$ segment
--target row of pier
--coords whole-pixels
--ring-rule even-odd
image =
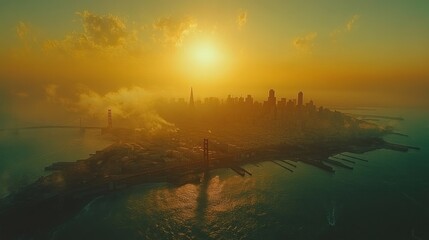
[[[332,166],[340,167],[351,170],[354,168],[348,164],[356,164],[356,161],[368,162],[368,160],[356,156],[352,156],[351,154],[340,153],[340,154],[335,155],[321,161],[299,160],[308,164],[313,165],[329,172],[336,172]],[[292,173],[294,172],[297,167],[296,162],[297,164],[298,160],[271,160],[271,162],[280,167]],[[229,168],[239,175],[243,177],[246,175],[252,176],[252,173],[240,166],[233,166]],[[256,163],[254,165],[259,167],[260,165]],[[328,163],[329,165],[324,164],[324,162]]]

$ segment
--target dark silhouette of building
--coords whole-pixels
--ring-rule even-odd
[[[276,105],[276,101],[275,92],[273,89],[270,89],[269,94],[268,101],[267,101],[270,106],[274,106]]]
[[[219,98],[213,97],[209,97],[204,99],[204,104],[205,104],[209,106],[216,106],[220,105],[221,102]]]
[[[301,107],[303,106],[303,92],[299,92],[298,95],[298,106]]]
[[[252,96],[251,95],[247,95],[246,100],[245,98],[245,103],[248,105],[253,105],[253,103],[254,101]]]
[[[232,96],[230,95],[228,95],[226,102],[228,105],[233,105],[234,104],[234,100]]]
[[[239,105],[240,104],[244,104],[244,99],[241,95],[238,100]]]
[[[191,90],[190,97],[189,106],[192,108],[195,106],[193,94],[193,90],[191,86]]]
[[[311,99],[306,105],[306,109],[310,112],[315,112],[316,110],[316,106],[315,106],[313,101]]]
[[[284,108],[285,107],[287,102],[286,103],[286,98],[281,98],[281,100],[277,102],[277,106],[281,108]]]
[[[269,90],[269,95],[267,101],[264,101],[263,107],[265,112],[265,114],[268,118],[275,119],[276,117],[277,110],[276,105],[277,104],[276,102],[275,91],[272,89]]]
[[[111,109],[108,109],[108,120],[107,118],[108,122],[108,128],[112,128],[113,126],[112,120],[112,116]]]
[[[264,105],[265,107],[270,109],[275,107],[276,106],[276,102],[275,91],[272,89],[269,90],[269,95],[267,101],[264,101]]]

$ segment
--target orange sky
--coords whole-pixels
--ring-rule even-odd
[[[382,106],[405,106],[416,107],[429,106],[429,27],[428,4],[424,1],[409,2],[396,0],[387,4],[371,1],[363,1],[347,4],[337,0],[332,0],[323,4],[317,1],[233,1],[189,1],[120,1],[93,1],[89,3],[77,3],[70,1],[61,4],[44,1],[22,3],[8,2],[0,9],[2,38],[0,42],[0,95],[5,105],[29,106],[37,102],[40,106],[79,101],[82,95],[92,93],[104,96],[117,93],[122,89],[140,89],[150,96],[187,97],[192,86],[197,97],[253,94],[262,100],[270,88],[276,89],[279,96],[291,98],[301,89],[310,98],[323,105]]]

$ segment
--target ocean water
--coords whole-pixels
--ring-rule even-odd
[[[212,171],[200,185],[189,184],[178,187],[163,183],[138,186],[94,199],[77,214],[50,232],[51,239],[429,239],[429,113],[420,110],[376,109],[344,111],[377,115],[402,116],[404,121],[380,120],[380,124],[388,124],[394,126],[396,130],[409,136],[388,135],[385,139],[392,142],[421,147],[420,151],[414,150],[404,153],[387,150],[378,150],[355,156],[369,160],[369,162],[356,161],[351,170],[335,167],[337,173],[331,174],[299,162],[295,171],[291,173],[271,162],[243,166],[254,175],[242,177],[227,169]],[[13,186],[32,181],[43,174],[43,168],[52,162],[69,161],[85,158],[88,154],[110,144],[95,132],[87,132],[83,135],[74,130],[61,130],[61,135],[54,130],[21,132],[17,135],[4,133],[0,134],[0,193],[6,194]]]
[[[110,142],[102,138],[100,130],[88,130],[82,134],[79,129],[34,129],[32,130],[20,130],[19,132],[9,131],[0,131],[0,197],[7,195],[10,191],[14,191],[25,185],[37,180],[40,176],[45,175],[44,168],[52,163],[62,161],[74,161],[87,158],[89,154],[94,152],[111,144]]]

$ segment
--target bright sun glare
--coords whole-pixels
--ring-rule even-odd
[[[208,42],[204,42],[202,43],[196,44],[193,51],[193,55],[194,59],[198,65],[209,67],[214,67],[212,66],[219,62],[219,54],[218,50],[214,45],[214,44]]]
[[[183,69],[186,70],[186,74],[192,79],[199,81],[203,80],[207,81],[211,79],[218,79],[228,68],[228,59],[225,50],[220,43],[216,39],[208,38],[197,38],[188,42],[183,49],[184,57],[182,63]]]

